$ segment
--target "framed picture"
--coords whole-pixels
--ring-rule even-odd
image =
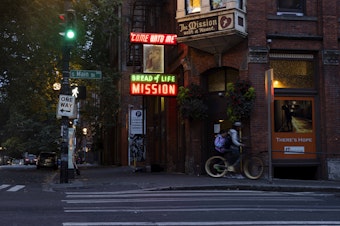
[[[143,72],[146,73],[164,73],[164,46],[162,45],[154,45],[144,44],[143,46],[144,60],[143,64],[144,68]]]

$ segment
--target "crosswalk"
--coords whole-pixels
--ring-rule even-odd
[[[64,201],[62,199],[64,213],[72,215],[78,215],[85,218],[92,217],[91,222],[64,222],[62,226],[101,225],[158,225],[162,226],[179,225],[194,225],[198,226],[205,225],[295,225],[340,225],[340,221],[296,220],[285,221],[283,220],[273,220],[263,221],[260,215],[267,216],[272,216],[279,213],[284,214],[288,216],[296,214],[311,214],[324,213],[336,215],[340,214],[340,205],[328,206],[324,200],[324,195],[312,194],[278,193],[254,191],[150,191],[135,190],[137,191],[107,192],[66,192]],[[254,221],[243,220],[243,215],[254,216]],[[235,216],[234,220],[225,220],[225,215],[230,216]],[[191,218],[184,218],[189,215]],[[103,222],[104,217],[107,221]],[[302,203],[297,206],[296,203]],[[237,218],[238,215],[242,217]],[[142,220],[148,219],[149,221]]]
[[[3,184],[1,185],[0,186],[0,193],[1,191],[10,192],[17,192],[25,188],[27,186],[23,185],[13,185],[7,184]]]

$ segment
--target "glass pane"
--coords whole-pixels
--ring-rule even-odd
[[[223,70],[221,70],[217,72],[208,76],[208,88],[209,92],[225,91],[226,84],[225,77],[225,71]]]
[[[302,12],[303,8],[303,0],[278,0],[278,11],[289,12]]]
[[[274,122],[275,132],[281,132],[302,133],[313,133],[312,112],[312,101],[306,100],[274,100]]]
[[[314,67],[312,61],[294,60],[271,60],[270,65],[274,72],[274,88],[314,88]]]
[[[214,9],[212,10],[222,8],[226,8],[226,4],[227,0],[211,0],[211,9]]]
[[[198,12],[202,11],[201,10],[201,4],[200,0],[186,0],[186,10],[188,14]]]

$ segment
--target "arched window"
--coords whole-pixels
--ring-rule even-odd
[[[239,74],[238,70],[231,68],[219,68],[210,73],[209,74],[207,78],[208,88],[208,92],[224,92],[226,91],[227,83],[236,81],[239,75]]]

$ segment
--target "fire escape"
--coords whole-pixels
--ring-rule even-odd
[[[130,15],[131,21],[129,29],[129,33],[132,32],[146,33],[159,32],[159,26],[160,8],[162,5],[163,0],[134,0],[131,6],[131,13]],[[127,66],[132,66],[134,72],[138,68],[143,65],[143,44],[137,44],[128,42],[127,61]]]

